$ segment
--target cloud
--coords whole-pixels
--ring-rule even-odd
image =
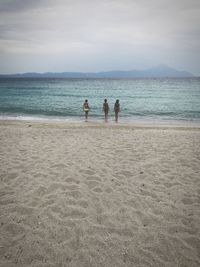
[[[12,62],[12,58],[21,58],[24,63],[24,68],[31,65],[30,62],[35,56],[44,56],[49,63],[54,57],[54,65],[50,64],[49,68],[56,70],[62,67],[69,68],[64,70],[70,70],[70,64],[74,66],[74,70],[95,70],[119,68],[144,68],[154,64],[163,62],[176,67],[180,65],[191,71],[200,72],[199,60],[200,22],[199,16],[200,6],[200,1],[196,0],[178,0],[174,1],[170,0],[166,1],[162,0],[104,0],[100,1],[94,0],[60,0],[54,1],[48,0],[1,0],[0,5],[0,55],[4,55],[9,62]],[[38,64],[37,70],[43,68],[43,72],[47,70],[45,64]],[[190,62],[194,61],[194,69],[191,63],[187,65],[188,58],[191,58]],[[63,62],[68,58],[68,65]],[[5,71],[2,64],[0,71]],[[28,56],[29,62],[26,61]]]
[[[1,0],[0,5],[0,13],[10,13],[28,10],[32,9],[30,8],[38,7],[43,3],[47,2],[46,1],[38,0],[32,1],[34,0]]]

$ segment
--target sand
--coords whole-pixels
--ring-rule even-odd
[[[106,266],[110,267],[137,266],[168,266],[172,267],[176,266],[187,267],[200,266],[200,128],[186,127],[148,127],[144,126],[85,123],[56,123],[22,122],[0,121],[0,128],[0,266],[66,266],[75,267]]]

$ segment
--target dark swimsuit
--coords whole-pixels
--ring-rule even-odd
[[[120,108],[120,104],[115,103],[114,109],[116,113],[118,113]]]

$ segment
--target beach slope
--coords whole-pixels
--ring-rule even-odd
[[[200,128],[182,127],[151,127],[128,125],[109,125],[86,123],[73,124],[1,121],[0,127],[0,266],[49,266],[91,267],[98,266],[121,267],[130,266],[147,267],[166,266],[170,267],[181,266],[196,267],[200,265]]]

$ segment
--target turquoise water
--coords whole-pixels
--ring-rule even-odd
[[[83,101],[88,98],[91,108],[89,115],[92,119],[103,119],[102,108],[103,99],[107,97],[110,107],[110,117],[114,116],[113,109],[114,103],[116,99],[120,100],[121,107],[120,120],[175,120],[200,121],[200,78],[181,78],[143,79],[72,79],[20,78],[16,79],[12,78],[0,78],[0,114],[1,118],[45,118],[79,119],[83,119],[83,114],[82,109]]]

